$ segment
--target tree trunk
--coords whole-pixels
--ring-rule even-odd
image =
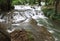
[[[56,4],[55,2],[55,14],[59,13],[58,12],[57,9],[59,2],[59,0],[55,0]]]
[[[0,2],[0,7],[1,11],[10,11],[12,6],[11,5],[11,0],[4,0],[6,1],[2,0],[1,4]]]
[[[47,2],[49,1],[45,0],[45,4],[47,7]]]
[[[41,0],[38,0],[38,3],[40,7],[41,5]]]

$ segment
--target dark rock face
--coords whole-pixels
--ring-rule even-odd
[[[3,23],[0,23],[0,41],[11,41],[9,33],[5,30],[7,30],[7,25]]]
[[[58,5],[57,8],[58,13],[60,13],[60,0]]]
[[[2,0],[0,2],[0,7],[1,11],[10,11],[13,6],[11,6],[11,0],[4,0],[6,1]]]
[[[9,32],[7,32],[0,30],[0,41],[11,41],[10,36],[8,33]]]

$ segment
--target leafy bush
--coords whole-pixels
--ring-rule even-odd
[[[50,17],[48,18],[52,18],[53,17],[55,13],[54,8],[47,7],[43,7],[42,11],[44,12],[45,16]]]
[[[22,5],[26,2],[23,0],[13,0],[12,3],[12,5],[18,5],[22,4]]]
[[[54,5],[55,0],[45,0],[45,5]]]
[[[34,0],[12,0],[12,5],[24,5],[28,3],[31,4],[35,4],[37,2]]]
[[[60,20],[60,14],[55,14],[55,9],[51,7],[43,7],[42,10],[44,13],[44,15],[53,20]]]

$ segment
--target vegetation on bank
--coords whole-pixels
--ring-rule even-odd
[[[48,7],[46,6],[42,8],[42,12],[43,11],[45,16],[46,16],[50,19],[55,20],[59,20],[60,22],[60,13],[56,14],[55,15],[55,11],[54,7]]]

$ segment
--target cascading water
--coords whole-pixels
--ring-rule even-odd
[[[38,23],[40,23],[40,27],[42,25],[46,26],[49,32],[52,33],[52,35],[55,37],[55,41],[59,41],[60,38],[59,38],[59,34],[56,33],[59,32],[59,31],[56,32],[56,29],[53,28],[53,25],[48,18],[44,16],[43,12],[41,11],[41,6],[39,7],[38,6],[32,6],[32,9],[31,6],[17,6],[18,8],[15,7],[15,10],[17,10],[19,13],[17,15],[20,14],[20,16],[24,16],[22,18],[24,22],[28,22],[29,18],[32,18],[35,19]],[[21,19],[19,22],[22,21]],[[19,18],[16,19],[19,20]],[[22,13],[21,12],[22,12]],[[22,14],[22,15],[21,15]],[[17,17],[17,16],[16,17]],[[23,18],[24,18],[24,19]],[[25,20],[26,19],[26,20]],[[18,21],[17,21],[18,22]],[[56,36],[57,35],[57,36]]]
[[[14,28],[19,28],[20,27],[20,23],[27,22],[28,22],[30,18],[31,18],[35,19],[38,23],[38,25],[42,26],[40,25],[46,26],[49,32],[53,34],[52,35],[55,37],[55,41],[59,41],[60,39],[60,37],[58,36],[60,36],[58,32],[59,32],[59,31],[53,28],[53,25],[48,18],[44,16],[43,12],[41,10],[41,6],[26,6],[22,5],[18,6],[20,5],[15,5],[15,9],[12,16],[13,16],[12,23],[11,25],[10,25],[13,32]],[[0,22],[4,21],[6,20],[3,20]],[[7,30],[10,32],[12,31]],[[33,30],[33,29],[32,28],[32,30]],[[58,33],[58,34],[57,35],[57,33]]]

